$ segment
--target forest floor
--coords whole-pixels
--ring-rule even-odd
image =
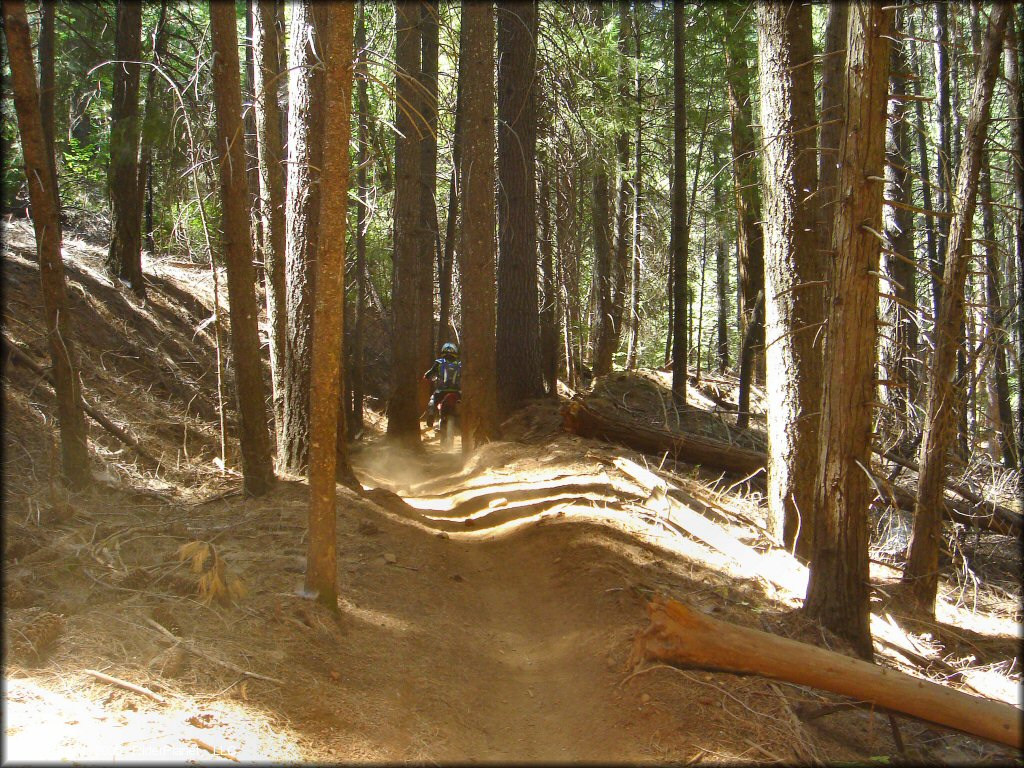
[[[216,375],[209,272],[174,259],[148,259],[149,299],[143,304],[111,284],[101,269],[104,248],[67,236],[65,260],[86,398],[138,439],[156,463],[142,459],[92,424],[95,488],[69,497],[53,482],[58,454],[48,389],[30,370],[3,355],[3,408],[5,695],[4,751],[7,761],[89,760],[374,762],[579,761],[594,762],[861,762],[1020,763],[1020,753],[899,716],[896,731],[885,714],[857,708],[829,709],[840,697],[759,677],[628,664],[633,638],[647,623],[644,606],[655,593],[673,596],[719,618],[842,651],[844,644],[794,611],[800,602],[698,541],[673,529],[644,506],[644,495],[611,463],[619,457],[646,464],[640,454],[562,432],[559,402],[539,400],[505,422],[502,440],[483,447],[464,466],[458,448],[445,453],[430,431],[423,451],[398,451],[383,440],[384,418],[372,411],[351,460],[369,497],[339,487],[338,544],[341,597],[336,615],[298,596],[304,568],[307,488],[302,478],[284,478],[266,498],[244,499],[230,440],[226,468],[218,459]],[[1019,552],[1008,537],[969,534],[962,541],[963,574],[950,562],[934,624],[892,614],[893,623],[920,653],[915,661],[879,643],[877,663],[1019,705],[1021,616]],[[34,242],[29,228],[5,224],[3,325],[6,338],[45,365]],[[771,555],[757,486],[670,462],[661,474],[717,512],[717,522],[738,539]],[[652,422],[668,421],[663,374],[653,371],[599,380],[599,391]],[[698,395],[684,427],[721,435],[730,419]],[[879,561],[872,572],[879,601],[899,572]],[[139,688],[134,691],[94,675],[93,670]]]

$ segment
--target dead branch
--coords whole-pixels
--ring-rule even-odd
[[[175,635],[151,618],[145,617],[146,622],[168,638],[183,646],[188,651],[208,661],[241,675],[274,683],[280,685],[285,685],[284,681],[247,670],[230,662],[216,658],[199,649],[190,641]]]
[[[158,694],[141,686],[126,681],[95,670],[87,669],[83,669],[83,672],[109,684],[115,685],[147,697],[154,701],[161,704],[166,703],[166,699]]]

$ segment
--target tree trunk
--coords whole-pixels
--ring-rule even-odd
[[[819,249],[816,202],[805,192],[817,188],[815,140],[815,108],[812,59],[811,7],[805,3],[760,3],[759,56],[761,121],[764,145],[762,174],[764,217],[766,389],[773,394],[766,412],[769,453],[768,488],[769,531],[805,560],[810,553],[817,465],[817,448],[822,381],[820,340],[824,312],[823,289],[828,266]]]
[[[763,237],[761,226],[761,211],[756,164],[758,149],[753,130],[750,91],[751,78],[743,32],[737,27],[744,22],[741,7],[724,3],[723,10],[728,32],[725,46],[735,201],[737,214],[737,253],[741,325],[741,335],[746,339],[749,327],[753,321],[758,294],[764,289]],[[740,379],[740,388],[749,392],[751,374],[763,382],[763,375],[753,358],[763,343],[763,326],[756,323],[747,353],[753,357],[745,364],[741,359],[741,372],[746,369],[748,376]]]
[[[592,205],[591,214],[593,230],[593,286],[595,301],[595,310],[593,328],[593,353],[591,365],[595,377],[610,374],[615,348],[613,306],[613,270],[612,243],[614,235],[609,186],[608,159],[609,149],[604,134],[598,130],[594,138],[592,180]],[[599,34],[603,32],[604,20],[602,2],[591,5],[593,27]],[[597,98],[609,99],[611,95],[598,88]],[[595,83],[599,82],[595,67]]]
[[[872,706],[900,712],[934,723],[1020,749],[1024,744],[1019,713],[1013,706],[966,694],[920,678],[880,667],[827,650],[713,618],[673,600],[657,597],[647,607],[651,623],[635,640],[631,660],[661,661],[690,668],[719,670],[741,674],[756,674],[845,695]]]
[[[418,322],[417,359],[425,366],[434,359],[433,330],[434,266],[440,256],[438,247],[439,235],[436,200],[438,102],[439,0],[421,0],[420,15],[421,43],[421,60],[418,75],[420,85],[421,111],[424,123],[420,129],[423,135],[420,144],[419,184],[421,193],[419,233],[417,239],[420,249],[417,290]]]
[[[467,363],[462,382],[461,424],[463,456],[468,456],[478,445],[495,438],[498,424],[495,343],[495,161],[495,94],[493,80],[495,60],[494,5],[489,3],[463,1],[462,9],[460,76],[463,94],[465,161],[460,171],[464,193],[462,197],[463,218],[461,246],[458,250],[463,298],[463,356]]]
[[[48,159],[52,158],[54,162],[52,169],[55,178],[53,183],[56,184],[55,147],[54,139],[55,125],[55,62],[56,58],[55,43],[55,0],[41,0],[39,4],[40,18],[40,28],[38,45],[39,75],[39,105],[46,150]]]
[[[626,366],[627,370],[634,370],[638,364],[640,320],[639,314],[640,302],[640,209],[642,198],[642,181],[643,133],[642,128],[643,108],[640,68],[642,56],[641,19],[643,4],[639,4],[634,8],[633,21],[634,25],[633,34],[636,47],[636,63],[634,67],[634,88],[635,108],[633,190],[633,207],[630,266],[629,336],[628,340]]]
[[[929,128],[926,122],[922,94],[923,67],[920,63],[917,53],[916,43],[913,37],[915,30],[912,15],[909,30],[911,37],[908,41],[910,48],[911,78],[915,100],[916,122],[915,131],[918,155],[918,172],[921,188],[923,207],[926,211],[933,211],[932,186],[928,150],[928,134]],[[924,216],[927,252],[927,270],[934,272],[939,259],[938,242],[938,235],[936,227],[936,216],[928,212]],[[932,295],[934,299],[934,277],[932,277]]]
[[[398,133],[395,138],[394,259],[392,294],[393,333],[392,338],[392,386],[388,407],[388,438],[412,445],[420,444],[418,383],[426,364],[421,358],[419,322],[423,319],[419,310],[421,273],[430,266],[422,263],[423,251],[419,241],[422,222],[420,213],[424,196],[419,186],[422,157],[421,140],[423,133],[423,122],[417,122],[417,115],[422,115],[423,105],[417,82],[417,74],[421,66],[421,36],[419,26],[419,3],[403,0],[396,3],[396,92],[398,101],[395,120]]]
[[[452,145],[452,169],[450,181],[444,243],[438,268],[439,319],[438,340],[439,344],[450,340],[452,335],[452,278],[456,240],[456,231],[459,218],[459,197],[461,189],[461,179],[458,173],[461,165],[463,135],[463,78],[461,67],[464,55],[462,48],[462,38],[460,34],[459,62],[460,66],[456,87],[456,101]]]
[[[685,43],[686,11],[684,4],[677,3],[673,5],[674,118],[673,179],[671,195],[671,241],[670,250],[674,276],[672,289],[674,310],[670,332],[672,336],[672,394],[674,402],[681,406],[686,404],[687,346],[687,325],[686,296],[688,284],[687,275],[687,261],[689,241],[689,230],[687,221],[686,146],[687,135],[686,110]]]
[[[752,376],[752,370],[754,363],[755,349],[763,344],[764,338],[764,290],[762,289],[755,298],[753,312],[750,320],[747,324],[741,342],[739,358],[740,362],[738,396],[738,404],[737,427],[744,430],[749,426],[750,408],[749,401]]]
[[[292,6],[288,127],[288,154],[285,211],[285,311],[282,425],[277,459],[278,469],[297,474],[304,474],[308,465],[312,314],[315,291],[315,261],[318,250],[321,200],[319,176],[322,165],[322,142],[324,93],[321,42],[327,6],[311,0],[303,0]]]
[[[108,177],[111,206],[111,237],[106,266],[111,277],[126,282],[138,297],[145,297],[141,258],[141,222],[142,208],[138,180],[138,158],[140,138],[139,89],[141,50],[142,9],[140,0],[118,0],[116,16],[115,58],[111,107],[110,160]]]
[[[262,252],[264,238],[262,231],[263,217],[260,211],[260,195],[256,120],[254,103],[255,96],[254,18],[256,11],[255,6],[258,0],[246,0],[245,7],[246,35],[244,43],[245,59],[245,89],[243,93],[243,111],[247,173],[247,188],[250,200],[251,222],[251,234],[253,238],[253,251],[257,263],[265,262]]]
[[[556,319],[557,305],[556,279],[554,273],[553,248],[553,238],[551,222],[551,199],[550,167],[545,153],[541,158],[539,164],[539,193],[538,206],[539,242],[542,295],[540,314],[540,329],[542,374],[547,395],[558,396],[558,336]]]
[[[348,423],[348,432],[351,439],[364,428],[363,400],[364,396],[363,374],[364,368],[364,337],[366,306],[366,234],[369,222],[367,201],[369,194],[367,163],[369,155],[369,114],[367,53],[366,46],[366,0],[361,0],[355,36],[356,64],[361,75],[355,82],[357,93],[357,183],[355,229],[354,235],[356,255],[356,300],[350,360],[351,417]]]
[[[937,150],[934,174],[936,194],[935,200],[936,208],[941,213],[949,214],[953,208],[950,196],[951,179],[951,135],[949,49],[948,0],[940,0],[934,4],[935,18],[934,30],[935,44],[935,66]],[[947,216],[938,216],[937,221],[937,261],[931,265],[932,275],[932,290],[934,317],[938,316],[943,287],[938,278],[943,274],[948,252],[949,222]]]
[[[497,6],[498,86],[498,243],[497,292],[497,374],[499,407],[503,413],[515,409],[525,400],[543,395],[539,348],[535,198],[536,111],[535,107],[537,8],[536,0],[501,2]]]
[[[213,78],[217,128],[217,158],[219,163],[224,257],[227,271],[231,332],[231,348],[234,365],[244,492],[252,496],[261,496],[269,490],[274,480],[266,410],[266,388],[263,380],[258,327],[258,305],[255,289],[255,272],[253,268],[244,144],[240,139],[242,127],[240,76],[234,6],[214,1],[210,3],[211,35],[214,55]]]
[[[618,350],[622,335],[622,323],[625,305],[626,276],[629,271],[629,254],[628,217],[629,209],[628,200],[629,132],[624,123],[616,138],[617,172],[618,179],[617,186],[616,234],[612,264],[611,305],[612,352],[613,356]],[[617,50],[619,57],[617,77],[619,84],[619,102],[623,110],[628,109],[629,91],[629,80],[626,73],[626,63],[629,57],[628,34],[630,15],[628,2],[621,2],[618,7],[619,25],[617,37]]]
[[[991,426],[992,434],[991,441],[997,449],[996,461],[1001,458],[1005,468],[1012,470],[1017,468],[1014,440],[1013,417],[1010,401],[1006,347],[1006,339],[1010,337],[1003,328],[999,267],[989,156],[983,153],[979,187],[982,208],[985,266],[985,281],[987,334],[992,352],[992,359],[987,376],[988,394],[991,406],[989,410],[993,417]]]
[[[873,393],[875,389],[879,258],[883,187],[877,180],[884,174],[890,37],[893,29],[893,10],[878,3],[858,2],[850,6],[847,41],[846,130],[840,149],[840,168],[832,245],[836,257],[832,281],[832,295],[838,298],[830,304],[827,322],[824,389],[822,395],[819,462],[812,551],[805,612],[848,640],[858,654],[869,660],[873,655],[870,627],[867,514],[875,493],[863,468],[870,467]]]
[[[305,590],[333,610],[337,610],[336,511],[337,499],[336,480],[338,475],[351,476],[344,440],[337,437],[345,435],[344,409],[338,407],[343,389],[343,355],[345,245],[349,168],[350,118],[353,70],[353,3],[336,3],[328,6],[322,42],[325,50],[323,151],[324,163],[320,178],[323,189],[313,328],[311,386],[317,397],[311,399],[309,473],[310,501]]]
[[[885,179],[885,198],[892,202],[884,207],[885,234],[892,247],[882,255],[883,271],[888,284],[886,291],[896,298],[884,302],[884,314],[892,329],[892,337],[885,346],[884,361],[888,412],[883,415],[883,422],[892,425],[894,438],[902,433],[902,442],[909,443],[913,436],[913,405],[919,397],[919,379],[917,361],[920,354],[917,321],[911,309],[917,302],[916,269],[914,241],[914,214],[907,207],[912,201],[911,177],[908,170],[910,163],[910,142],[907,128],[908,108],[905,98],[909,67],[901,44],[891,46],[889,119]],[[899,8],[896,14],[896,28],[899,33],[905,30],[905,9]]]
[[[281,136],[281,111],[278,100],[278,79],[283,69],[283,63],[279,58],[278,30],[274,21],[274,0],[257,0],[253,15],[254,95],[262,223],[266,307],[268,322],[275,440],[280,458],[283,446],[283,419],[285,382],[284,345],[286,323],[285,286],[286,223],[285,218],[284,147]]]
[[[155,250],[153,227],[152,173],[153,135],[157,128],[160,112],[156,106],[157,85],[162,81],[155,68],[162,65],[166,54],[167,36],[166,24],[167,2],[164,0],[161,4],[160,14],[154,36],[152,56],[153,67],[147,67],[145,103],[140,142],[138,181],[138,200],[145,200],[144,223],[143,231],[146,250],[152,255]]]
[[[40,111],[40,95],[37,87],[30,34],[24,3],[14,0],[3,5],[3,25],[10,69],[10,80],[21,142],[39,262],[45,328],[49,348],[60,430],[62,478],[71,490],[83,490],[91,481],[87,432],[67,301],[63,262],[61,254],[62,238],[59,197],[55,184],[53,155],[49,154]]]
[[[1015,260],[1018,297],[1024,296],[1024,88],[1021,83],[1021,73],[1024,68],[1024,51],[1017,50],[1024,35],[1024,14],[1018,9],[1016,24],[1008,27],[1008,33],[1004,51],[1004,68],[1008,86],[1008,98],[1011,117],[1009,121],[1011,142],[1009,157],[1012,173],[1015,209],[1013,217],[1014,225],[1013,259]],[[1024,466],[1024,305],[1018,302],[1015,328],[1017,360],[1017,458],[1020,465]],[[1018,474],[1020,494],[1024,496],[1024,471]]]
[[[828,3],[828,15],[826,23],[822,70],[821,116],[818,193],[818,198],[821,209],[819,221],[821,235],[820,248],[827,249],[831,246],[839,168],[839,152],[845,121],[846,44],[849,10],[849,3],[842,1],[836,1]]]
[[[928,394],[919,460],[920,472],[913,532],[903,579],[907,587],[911,606],[927,615],[933,615],[938,583],[938,553],[941,536],[941,519],[938,512],[954,420],[956,397],[952,377],[964,319],[964,285],[969,263],[971,234],[982,153],[987,134],[991,99],[1010,5],[997,4],[992,11],[977,73],[960,166],[957,173],[953,220],[949,232],[949,247],[943,279],[942,299],[935,323],[935,347],[928,373]]]
[[[717,306],[716,339],[716,354],[718,373],[725,373],[730,364],[728,332],[728,322],[729,308],[727,250],[725,238],[725,223],[722,213],[725,209],[723,185],[724,180],[720,174],[715,177],[713,192],[713,202],[716,213],[716,238],[715,243]],[[721,159],[716,146],[712,163],[717,170],[720,166]]]
[[[578,271],[575,250],[577,229],[575,225],[576,193],[574,173],[558,173],[555,182],[555,235],[558,257],[559,287],[561,298],[564,351],[566,382],[570,388],[575,389],[579,386],[576,344],[573,331],[577,324]],[[560,153],[559,160],[564,160]]]

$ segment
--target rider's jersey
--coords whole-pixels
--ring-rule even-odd
[[[426,372],[425,377],[433,380],[435,391],[459,391],[461,384],[461,360],[450,360],[443,357],[435,360],[431,368]]]

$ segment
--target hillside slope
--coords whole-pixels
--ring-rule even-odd
[[[752,677],[626,664],[634,634],[646,624],[644,605],[653,593],[669,594],[728,620],[819,644],[841,646],[793,611],[795,603],[711,549],[664,524],[611,466],[613,458],[635,454],[561,433],[557,403],[534,403],[507,423],[503,440],[482,448],[466,466],[431,440],[421,453],[397,451],[383,441],[381,416],[375,414],[352,459],[370,498],[339,489],[338,544],[342,610],[335,616],[298,596],[304,566],[306,487],[300,478],[286,478],[265,499],[242,499],[230,441],[226,472],[218,466],[216,367],[208,273],[167,259],[147,262],[151,300],[141,306],[101,274],[102,250],[69,238],[65,252],[85,393],[106,415],[135,435],[160,464],[150,465],[92,425],[97,487],[69,498],[55,486],[53,412],[39,378],[9,360],[4,360],[4,595],[7,648],[5,723],[7,759],[401,761],[780,762],[908,757],[944,762],[1009,759],[1011,751],[899,718],[900,747],[884,714],[831,708],[837,697]],[[952,617],[957,597],[948,595],[942,626],[913,628],[922,649],[964,667],[955,685],[1014,700],[1020,678],[1013,608],[983,600],[972,621]],[[16,225],[5,228],[3,333],[45,365],[31,232]],[[673,481],[730,514],[719,523],[745,543],[767,550],[757,498],[678,465]],[[879,662],[931,677],[940,669],[921,669],[884,655]],[[100,679],[91,670],[145,688],[149,695]]]

